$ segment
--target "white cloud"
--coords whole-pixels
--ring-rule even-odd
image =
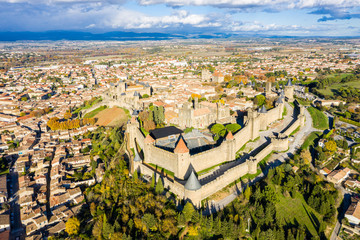
[[[252,22],[234,22],[225,29],[234,33],[243,33],[241,32],[248,33],[269,34],[292,35],[305,35],[317,33],[325,32],[334,27],[324,27],[315,26],[305,27],[297,25],[280,25],[272,23],[268,24],[264,24],[257,21]]]
[[[223,8],[237,8],[242,9],[253,8],[251,9],[258,8],[281,9],[306,8],[312,8],[332,6],[343,7],[355,7],[360,6],[360,0],[138,0],[141,5],[145,5],[164,4],[171,6],[185,6],[189,5],[200,6],[211,6]]]
[[[119,8],[110,15],[103,23],[105,26],[109,26],[113,28],[136,29],[159,28],[166,28],[180,26],[185,25],[189,25],[195,27],[202,27],[206,25],[210,20],[207,16],[203,15],[195,14],[190,14],[184,10],[174,11],[171,15],[157,16],[150,16],[143,13],[123,8]]]

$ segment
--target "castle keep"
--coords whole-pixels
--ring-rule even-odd
[[[191,103],[187,103],[183,104],[183,106],[179,111],[178,125],[182,128],[190,127],[199,128],[204,128],[208,126],[213,123],[235,123],[236,119],[230,115],[230,111],[229,107],[223,104],[219,103],[202,102],[198,103],[198,98],[195,98],[193,105]]]
[[[151,96],[152,92],[151,86],[148,84],[142,84],[138,82],[133,83],[129,82],[121,81],[116,82],[118,83],[111,83],[108,91],[104,95],[104,100],[103,102],[107,103],[111,106],[119,106],[124,107],[128,109],[143,109],[140,100],[141,96],[145,95]]]

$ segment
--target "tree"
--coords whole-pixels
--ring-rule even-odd
[[[277,91],[278,89],[279,91],[280,87],[278,83],[277,82],[275,87]]]
[[[336,151],[337,147],[336,142],[332,140],[328,141],[325,143],[325,150],[333,153],[334,152]]]
[[[64,119],[66,119],[66,120],[71,118],[72,116],[71,112],[68,110],[67,110],[64,115]]]
[[[195,212],[194,206],[191,204],[193,203],[187,202],[184,207],[182,211],[182,215],[183,213],[186,221],[187,222],[191,221],[192,218]]]
[[[92,216],[95,216],[96,214],[97,207],[95,203],[93,201],[90,205],[90,212]]]
[[[257,106],[261,106],[265,104],[266,100],[265,96],[264,96],[260,94],[258,95],[254,98],[254,104],[259,105]]]
[[[350,119],[351,117],[351,113],[350,112],[346,112],[345,114],[345,118]]]
[[[231,81],[231,76],[229,75],[225,75],[224,77],[224,81],[227,82]]]
[[[151,186],[150,184],[151,189],[154,189],[155,185],[155,180],[156,182],[155,177],[153,173],[151,181]]]
[[[70,236],[74,235],[77,235],[80,229],[80,221],[75,217],[71,217],[73,218],[69,218],[65,225],[65,230]]]
[[[236,124],[230,124],[226,125],[226,126],[225,128],[229,131],[233,133],[235,133],[241,129],[241,125],[234,123]]]
[[[269,82],[274,83],[275,81],[275,77],[274,76],[270,76],[268,79]]]
[[[250,199],[251,191],[250,187],[249,186],[245,189],[244,194],[245,198],[248,200]]]
[[[300,154],[301,159],[303,159],[304,164],[309,165],[311,162],[312,158],[311,154],[309,150],[302,150]]]
[[[153,117],[155,124],[159,125],[163,123],[165,120],[164,110],[163,106],[154,106],[153,111]]]
[[[159,194],[163,193],[164,189],[164,188],[161,178],[159,178],[157,183],[156,185],[155,192]]]
[[[211,132],[214,134],[218,135],[225,136],[226,132],[226,130],[224,126],[225,125],[220,124],[216,123],[218,124],[214,124],[211,128]]]
[[[198,236],[198,226],[194,225],[191,225],[188,230],[188,235],[191,236]]]
[[[157,229],[156,224],[157,226],[157,221],[153,214],[147,213],[142,217],[143,224],[147,227],[148,232],[149,230],[154,231],[158,230]]]
[[[138,179],[138,173],[136,169],[133,174],[133,179],[135,183]]]

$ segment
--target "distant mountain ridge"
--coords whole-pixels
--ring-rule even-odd
[[[183,35],[172,34],[162,33],[144,33],[126,32],[118,31],[102,33],[95,33],[76,31],[46,31],[44,32],[0,32],[0,41],[11,41],[34,40],[54,40],[52,41],[61,40],[112,40],[116,41],[143,40],[168,40],[176,38],[181,39],[187,38]]]
[[[283,39],[300,38],[298,39],[307,38],[327,38],[331,39],[336,38],[342,39],[347,38],[360,38],[358,37],[349,37],[345,36],[341,37],[329,36],[325,37],[317,36],[292,36],[270,35],[263,34],[237,33],[166,33],[148,32],[142,33],[132,32],[116,31],[101,33],[95,33],[80,31],[75,31],[57,30],[55,31],[33,32],[24,31],[18,32],[0,32],[0,41],[47,41],[71,40],[90,41],[98,40],[103,41],[131,41],[154,40],[188,39],[200,39],[231,38],[278,38]]]

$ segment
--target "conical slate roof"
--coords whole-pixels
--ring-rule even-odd
[[[285,94],[284,95],[284,90],[282,90],[280,94],[280,97],[283,98],[284,98]]]
[[[201,188],[201,185],[194,172],[193,170],[185,185],[185,189],[193,191],[195,191]]]
[[[135,151],[135,156],[133,161],[136,162],[141,162],[142,161],[136,149]]]
[[[292,82],[290,78],[289,78],[287,83],[286,86],[292,86]]]
[[[261,113],[267,113],[267,110],[265,106],[263,105],[259,111]]]
[[[138,110],[133,110],[132,116],[136,116],[140,113],[139,112]]]
[[[276,103],[280,104],[283,103],[282,97],[279,97],[276,102]]]

